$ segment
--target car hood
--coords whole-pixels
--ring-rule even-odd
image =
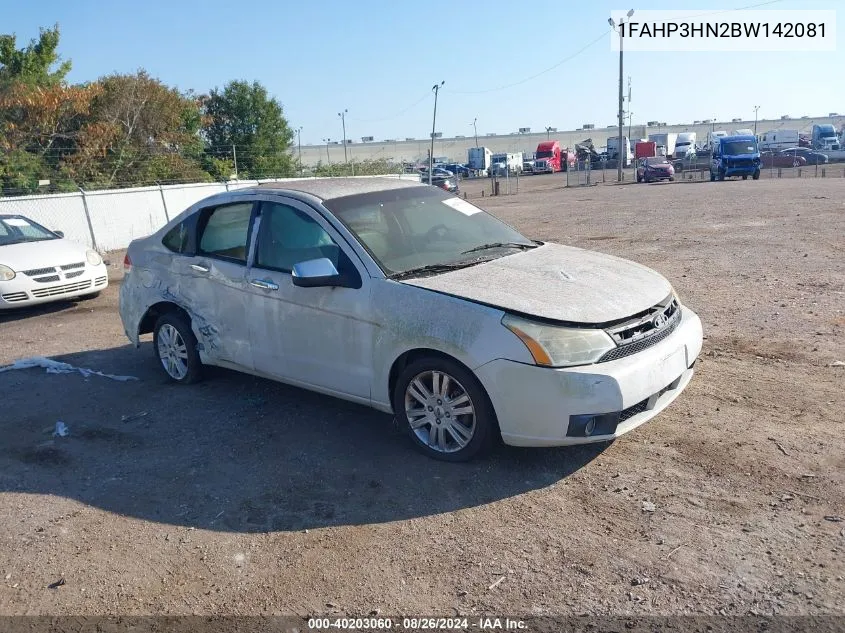
[[[625,318],[654,306],[669,295],[672,287],[663,276],[645,266],[617,257],[553,243],[547,243],[534,249],[503,257],[489,262],[428,277],[404,280],[403,283],[444,293],[507,310],[547,319],[574,323],[599,324]]]
[[[21,271],[82,262],[86,262],[86,248],[74,242],[64,239],[56,239],[0,246],[0,263],[10,267],[17,272]]]

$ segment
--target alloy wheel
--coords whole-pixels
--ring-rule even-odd
[[[187,347],[178,329],[169,323],[165,323],[158,331],[157,346],[159,358],[166,372],[175,380],[182,380],[188,374],[188,352]]]
[[[436,370],[427,370],[415,376],[406,387],[404,401],[406,414],[410,427],[420,441],[433,450],[443,453],[453,453],[466,447],[473,438],[476,428],[476,411],[470,395],[461,383],[447,373]]]

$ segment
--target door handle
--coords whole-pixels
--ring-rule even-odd
[[[266,290],[278,290],[279,286],[275,283],[270,280],[254,279],[249,281],[250,284],[256,287]]]
[[[195,271],[205,273],[209,272],[209,267],[196,264],[191,264],[190,267]]]

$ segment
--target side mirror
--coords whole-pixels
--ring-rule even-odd
[[[330,259],[326,258],[319,258],[301,262],[294,265],[292,272],[292,282],[294,286],[303,287],[323,287],[348,286],[347,281],[344,275],[340,274]]]
[[[64,232],[59,230],[54,231],[52,232],[60,238],[64,238]]]

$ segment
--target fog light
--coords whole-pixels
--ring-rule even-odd
[[[587,436],[593,435],[592,434],[595,429],[595,418],[591,418],[586,424],[584,428],[584,435]]]

